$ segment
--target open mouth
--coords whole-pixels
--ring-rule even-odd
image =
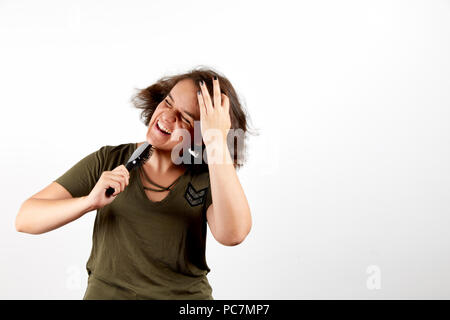
[[[166,135],[171,135],[171,131],[167,128],[161,123],[160,124],[160,120],[158,120],[156,124],[156,128],[162,133]]]

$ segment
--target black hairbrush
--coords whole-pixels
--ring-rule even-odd
[[[125,166],[129,172],[134,168],[138,167],[144,164],[151,156],[154,149],[151,144],[147,143],[149,142],[145,142],[135,150],[129,159]],[[111,187],[110,187],[106,190],[105,195],[108,197],[112,195],[115,191],[115,189]]]

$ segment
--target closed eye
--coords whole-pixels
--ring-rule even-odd
[[[188,121],[186,118],[182,117],[183,121],[186,121],[184,122],[190,125],[189,119]]]
[[[191,122],[187,119],[182,116],[181,117],[186,124],[191,125]],[[171,106],[170,102],[166,99],[165,100],[166,104],[171,107]]]

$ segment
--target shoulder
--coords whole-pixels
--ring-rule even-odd
[[[111,170],[121,164],[125,164],[128,159],[136,148],[136,143],[123,143],[125,144],[111,145],[104,145],[98,150],[104,158],[105,164],[105,170]]]
[[[190,169],[188,169],[191,182],[203,186],[208,186],[210,183],[210,179],[209,172],[208,170],[204,171],[197,171]]]
[[[188,190],[190,185],[192,189],[193,190],[200,191],[203,193],[208,192],[210,186],[209,173],[208,171],[204,171],[200,172],[187,169],[190,171],[188,173],[189,177]]]
[[[113,145],[106,145],[101,148],[104,148],[109,154],[113,155],[122,154],[128,152],[133,152],[136,147],[136,143],[123,143],[125,144]]]

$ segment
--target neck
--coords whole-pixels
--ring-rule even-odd
[[[175,170],[179,169],[180,166],[175,165],[172,161],[171,156],[171,151],[166,151],[155,148],[154,149],[152,155],[150,158],[145,164],[146,167],[150,167],[153,171],[160,172],[158,173],[163,174],[171,172]]]

